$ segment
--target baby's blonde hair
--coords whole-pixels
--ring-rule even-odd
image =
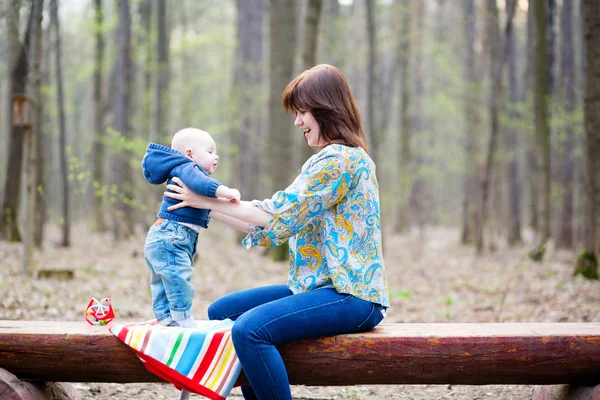
[[[212,139],[209,133],[205,131],[195,128],[184,128],[175,133],[172,139],[171,144],[171,148],[185,154],[186,149],[192,147],[202,141],[208,139]]]

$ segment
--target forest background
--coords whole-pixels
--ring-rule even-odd
[[[148,185],[141,173],[140,161],[149,140],[168,145],[173,132],[190,125],[209,131],[216,140],[221,159],[215,178],[241,191],[243,199],[262,199],[287,186],[311,153],[301,133],[281,107],[281,93],[288,81],[304,69],[322,62],[336,65],[344,72],[357,99],[381,189],[384,244],[393,305],[409,313],[392,317],[392,321],[598,321],[599,295],[597,257],[600,246],[600,2],[593,0],[121,0],[2,0],[0,12],[0,109],[0,295],[0,319],[79,319],[80,309],[97,291],[115,291],[109,280],[127,266],[139,272],[119,279],[122,316],[132,318],[148,317],[149,291],[138,284],[146,272],[141,255],[146,228],[153,222],[164,187]],[[212,226],[199,245],[219,249],[221,254],[200,261],[227,266],[236,278],[203,268],[200,274],[215,286],[199,290],[198,310],[229,290],[285,280],[286,251],[239,253],[239,237]],[[62,298],[47,283],[61,278]],[[253,266],[253,275],[237,266],[242,259]],[[531,287],[513,285],[523,278]]]

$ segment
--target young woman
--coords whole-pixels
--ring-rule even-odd
[[[301,173],[287,189],[275,193],[270,200],[233,203],[225,199],[213,199],[197,195],[175,178],[175,182],[182,186],[169,185],[166,195],[180,201],[173,209],[187,206],[212,209],[211,217],[249,234],[243,241],[245,246],[276,246],[289,240],[290,265],[288,285],[267,286],[230,293],[216,300],[208,309],[210,319],[235,319],[232,331],[233,343],[250,385],[242,388],[245,399],[292,399],[287,372],[276,345],[304,339],[370,330],[382,321],[389,306],[386,275],[382,252],[379,196],[374,164],[368,154],[358,108],[345,78],[338,68],[323,63],[305,71],[289,83],[283,94],[283,107],[296,115],[294,125],[300,128],[308,144],[319,151],[304,164]]]

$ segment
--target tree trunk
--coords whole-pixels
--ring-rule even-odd
[[[579,257],[575,270],[575,274],[580,273],[587,278],[598,279],[598,253],[600,253],[600,237],[598,233],[600,224],[600,156],[600,96],[600,3],[595,0],[584,0],[584,33],[586,58],[584,104],[585,136],[586,141],[585,154],[585,218],[584,248]]]
[[[40,127],[41,82],[40,67],[42,43],[42,26],[43,0],[33,0],[31,12],[33,16],[30,47],[28,53],[30,65],[27,80],[26,90],[27,96],[32,105],[32,115],[31,126],[28,130],[25,147],[25,173],[24,180],[26,191],[24,207],[26,211],[25,215],[23,257],[22,264],[24,274],[31,275],[33,271],[33,254],[35,246],[34,236],[37,192],[37,175],[39,159],[38,154],[38,146]]]
[[[156,10],[155,14],[157,19],[157,41],[156,45],[157,65],[156,89],[154,97],[154,123],[153,125],[154,137],[159,139],[168,135],[166,119],[169,109],[169,81],[170,77],[169,70],[169,33],[167,23],[167,17],[166,0],[155,0],[154,10]]]
[[[344,70],[343,66],[344,58],[342,52],[344,47],[343,38],[340,26],[343,19],[341,15],[341,7],[338,0],[324,0],[322,21],[322,41],[319,45],[319,54],[321,55],[320,59],[327,59],[329,63],[343,70]]]
[[[519,180],[518,159],[515,150],[519,148],[518,134],[513,122],[512,127],[507,130],[507,143],[509,147],[509,151],[513,154],[508,161],[508,169],[507,173],[508,179],[508,202],[509,206],[508,217],[509,222],[508,233],[508,242],[511,247],[522,242],[521,231],[521,212],[520,195],[522,188]],[[515,121],[520,120],[521,116],[517,109],[519,101],[517,74],[518,69],[515,36],[512,30],[506,34],[506,40],[508,63],[508,73],[509,95],[510,108],[509,115],[511,121]]]
[[[411,12],[410,1],[406,0],[397,4],[395,10],[398,14],[397,19],[401,28],[400,29],[397,62],[401,70],[401,75],[399,84],[400,98],[400,136],[398,154],[400,154],[399,171],[398,217],[396,223],[395,232],[403,232],[410,229],[410,220],[409,216],[410,210],[409,204],[411,184],[411,178],[413,173],[412,168],[411,139],[412,139],[411,120],[411,83],[410,78],[411,74],[410,67],[411,47],[410,43],[411,39]]]
[[[68,175],[67,162],[67,151],[66,128],[64,108],[64,103],[62,73],[60,27],[58,15],[58,0],[50,0],[51,19],[54,29],[54,48],[56,68],[57,100],[57,105],[59,113],[59,150],[61,186],[62,190],[61,215],[61,234],[62,232],[61,245],[64,247],[70,247],[70,217],[69,196],[70,196]]]
[[[302,44],[302,69],[308,69],[316,65],[317,53],[317,42],[319,31],[319,25],[321,18],[323,4],[323,0],[308,0],[304,23],[304,28]],[[314,154],[314,150],[304,143],[304,138],[302,138],[302,150],[301,165],[311,156]]]
[[[464,107],[466,124],[465,129],[464,152],[464,177],[463,190],[462,213],[461,244],[472,243],[475,239],[477,215],[477,199],[476,195],[477,187],[477,134],[479,130],[480,120],[478,110],[479,83],[476,71],[476,53],[475,49],[476,31],[476,6],[474,0],[464,0],[464,32],[467,51],[465,59],[464,71],[465,87],[465,103]]]
[[[95,230],[99,232],[106,232],[105,207],[105,190],[106,186],[104,170],[105,162],[105,148],[102,143],[102,139],[104,132],[104,109],[102,95],[102,81],[104,70],[104,17],[103,4],[102,0],[94,0],[96,29],[95,32],[95,61],[94,65],[92,119],[93,133],[94,137],[92,151],[92,174],[94,194],[94,208]]]
[[[502,98],[502,72],[506,58],[508,40],[505,39],[503,45],[501,39],[498,24],[498,11],[496,0],[488,0],[488,14],[487,43],[490,50],[490,78],[492,82],[492,91],[490,95],[490,135],[488,144],[485,168],[484,174],[481,185],[480,210],[480,219],[478,224],[477,243],[477,252],[480,253],[484,251],[484,232],[487,220],[487,212],[489,189],[499,132],[499,109],[501,106],[500,102]],[[505,32],[505,37],[511,33],[514,14],[516,7],[516,0],[507,0],[507,18]]]
[[[367,88],[367,136],[370,141],[370,153],[376,164],[378,162],[380,147],[380,136],[382,133],[377,131],[376,114],[376,96],[378,88],[378,75],[376,69],[378,68],[377,53],[377,48],[375,12],[375,1],[365,1],[366,6],[367,50],[367,80],[366,84]]]
[[[562,248],[570,249],[574,248],[574,231],[573,227],[575,170],[573,157],[575,145],[575,139],[573,127],[570,121],[577,102],[575,75],[575,69],[573,29],[573,0],[563,0],[561,23],[561,68],[562,87],[564,91],[565,112],[567,116],[567,123],[565,127],[564,139],[562,143],[561,168],[562,203],[559,233],[557,239],[557,245]]]
[[[132,86],[131,37],[131,21],[129,0],[118,0],[119,23],[118,28],[118,51],[116,71],[115,75],[116,81],[115,87],[116,97],[114,103],[114,128],[117,135],[122,135],[126,140],[130,135],[130,97]],[[132,173],[128,161],[129,157],[126,149],[116,148],[113,153],[111,180],[112,184],[110,190],[113,219],[113,236],[118,243],[124,236],[133,234],[133,225],[131,213],[128,205],[132,198]]]
[[[37,164],[36,179],[37,196],[36,201],[34,237],[35,247],[40,249],[43,243],[45,228],[48,218],[48,191],[49,185],[46,185],[49,175],[47,165],[50,159],[53,143],[50,132],[50,119],[46,105],[47,96],[40,94],[41,103],[39,106],[39,115],[40,121],[39,140],[37,140],[37,152],[39,160]],[[40,68],[41,82],[42,87],[49,84],[50,80],[51,50],[52,46],[51,35],[51,29],[48,27],[42,31],[42,55]]]
[[[538,242],[537,249],[542,250],[550,237],[550,228],[551,206],[550,202],[551,188],[551,179],[550,135],[548,123],[548,101],[547,97],[548,81],[546,25],[546,0],[533,0],[533,7],[535,26],[534,77],[534,115],[536,138],[536,153],[538,192],[536,198],[538,206]]]
[[[272,192],[285,189],[289,185],[292,155],[291,151],[293,140],[291,136],[291,126],[289,117],[282,111],[281,94],[292,77],[294,65],[295,46],[296,42],[295,35],[295,13],[294,0],[270,0],[270,58],[269,73],[270,77],[269,92],[269,114],[268,141],[270,145],[270,164],[268,173],[272,178],[270,187]],[[273,251],[273,258],[280,261],[289,259],[287,246],[280,246]]]
[[[264,88],[262,75],[264,60],[263,13],[261,8],[262,0],[237,0],[237,36],[239,41],[237,70],[236,71],[237,103],[239,119],[235,142],[239,148],[234,176],[236,186],[241,192],[243,199],[256,199],[264,197],[260,178],[263,168],[259,154],[265,151],[262,147],[265,140],[260,140],[263,130],[261,124],[264,114]]]
[[[6,145],[8,149],[7,179],[5,179],[3,204],[0,210],[0,238],[15,242],[21,242],[21,235],[18,227],[19,203],[24,145],[24,128],[12,125],[12,114],[13,110],[11,97],[7,120],[9,133]],[[27,53],[30,46],[33,17],[33,13],[30,13],[25,38],[22,46],[19,41],[18,30],[13,24],[8,30],[10,36],[9,67],[10,82],[9,93],[21,95],[25,94],[28,69],[28,58]],[[20,15],[20,0],[11,2],[11,14],[16,16]],[[13,18],[14,25],[20,18]]]

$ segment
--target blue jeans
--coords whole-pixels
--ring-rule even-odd
[[[250,385],[242,387],[244,399],[292,399],[286,368],[276,346],[285,343],[306,339],[367,331],[375,327],[383,318],[383,307],[347,294],[340,294],[333,288],[320,289],[293,295],[286,285],[277,285],[244,290],[228,294],[216,300],[208,309],[209,319],[230,319],[235,320],[232,330],[233,344]]]
[[[170,220],[165,219],[158,225],[152,225],[148,233],[144,251],[144,255],[147,265],[151,272],[151,283],[152,305],[155,318],[163,325],[167,325],[174,321],[180,321],[191,316],[193,299],[195,290],[190,281],[193,274],[193,261],[198,235],[194,230]]]

